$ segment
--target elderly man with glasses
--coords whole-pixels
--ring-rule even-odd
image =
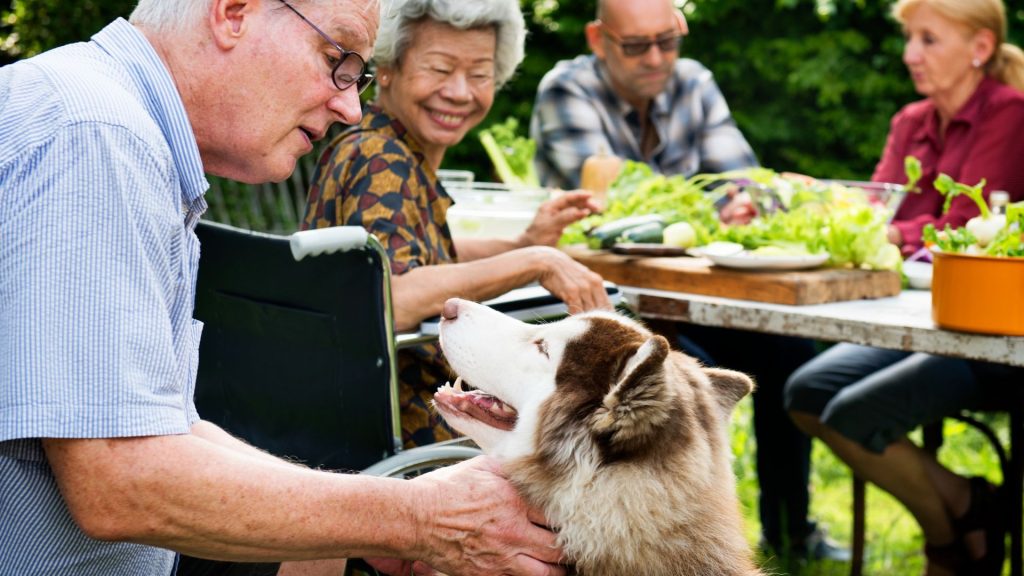
[[[206,173],[252,182],[283,180],[335,121],[355,125],[361,118],[359,94],[373,79],[365,70],[380,18],[376,0],[140,0],[129,21],[118,19],[86,42],[65,46],[0,69],[0,575],[173,575],[180,554],[255,563],[368,556],[387,574],[433,573],[429,566],[450,574],[563,576],[555,534],[526,506],[492,459],[478,458],[408,481],[328,473],[289,463],[252,448],[198,417],[192,397],[201,327],[192,317],[199,249],[194,227],[205,208]]]
[[[734,122],[728,106],[709,69],[695,60],[677,57],[681,43],[689,31],[686,20],[671,0],[598,0],[597,19],[586,26],[586,38],[592,53],[559,63],[540,82],[531,124],[531,136],[537,143],[536,165],[543,184],[570,189],[580,186],[582,165],[589,156],[602,152],[647,164],[657,173],[686,176],[758,166],[755,154]],[[808,340],[683,324],[675,326],[679,346],[705,363],[744,371],[754,376],[759,388],[753,398],[763,546],[786,559],[820,558],[847,559],[848,552],[834,546],[808,518],[810,440],[796,429],[783,410],[782,391],[788,374],[815,355],[814,344]],[[740,224],[754,215],[748,198],[742,194],[719,207],[722,221]]]

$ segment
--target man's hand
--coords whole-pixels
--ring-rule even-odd
[[[537,511],[531,510],[511,484],[504,477],[497,461],[484,455],[413,479],[426,496],[415,513],[420,521],[409,529],[418,531],[416,541],[421,543],[413,555],[423,561],[415,563],[374,560],[374,565],[389,569],[408,570],[415,574],[433,574],[431,566],[444,573],[466,576],[564,576],[567,570],[558,564],[562,557],[554,532],[544,527],[545,521]],[[397,576],[400,572],[388,572]]]
[[[564,227],[585,217],[592,213],[599,211],[599,206],[593,201],[591,193],[582,190],[563,193],[541,205],[530,225],[520,238],[521,243],[526,246],[535,245],[555,246],[562,234]]]
[[[730,199],[721,209],[719,213],[720,221],[728,225],[741,225],[749,223],[757,214],[757,213],[750,196],[747,192],[741,192],[729,191]]]
[[[379,572],[392,576],[437,576],[441,574],[429,566],[422,562],[396,559],[374,558],[363,559]]]

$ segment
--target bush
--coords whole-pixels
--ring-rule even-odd
[[[12,0],[3,16],[4,29],[0,30],[0,50],[10,58],[28,57],[56,46],[88,39],[109,22],[119,16],[127,17],[136,4],[136,0],[83,0],[72,2],[57,0]]]

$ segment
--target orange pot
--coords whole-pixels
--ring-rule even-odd
[[[932,297],[932,316],[935,323],[941,327],[961,331],[1020,336],[1024,335],[1024,258],[993,257],[935,252],[933,260]]]

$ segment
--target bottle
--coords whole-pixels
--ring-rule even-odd
[[[1009,196],[1008,192],[1000,190],[990,192],[989,201],[990,209],[993,215],[1005,215],[1007,206],[1009,203]]]
[[[592,191],[594,199],[602,208],[606,206],[608,188],[617,177],[623,166],[622,159],[610,153],[602,146],[597,153],[586,158],[581,169],[581,189]]]

